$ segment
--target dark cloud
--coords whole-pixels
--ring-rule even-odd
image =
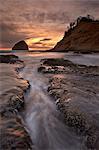
[[[40,42],[37,42],[33,43],[33,45],[39,45],[43,43]]]
[[[12,24],[7,24],[2,22],[0,25],[0,42],[1,44],[0,45],[2,45],[2,47],[9,47],[13,46],[14,43],[20,40],[25,38],[26,36],[27,38],[27,35],[19,33],[18,33],[17,29],[18,31],[18,27],[16,25]]]
[[[33,11],[30,13],[26,13],[19,15],[24,18],[28,21],[30,22],[34,20],[34,22],[43,23],[48,23],[46,22],[50,23],[54,23],[52,22],[57,23],[61,23],[59,24],[64,23],[70,22],[69,21],[69,17],[67,12],[66,11],[58,12],[60,11],[54,12],[43,12],[45,11],[41,12],[37,11]]]
[[[29,47],[36,50],[38,50],[36,49],[42,50],[46,49],[44,50],[49,49],[52,48],[50,46],[46,46],[42,44],[36,44],[34,43]]]
[[[99,1],[97,0],[85,0],[81,2],[84,6],[95,9],[98,8],[99,8]]]
[[[39,41],[49,41],[53,39],[50,38],[45,38],[41,40]]]

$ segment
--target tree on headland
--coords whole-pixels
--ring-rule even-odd
[[[75,21],[71,22],[67,28],[68,31],[72,31],[71,30],[75,28],[73,27],[76,27],[79,23],[83,21],[86,22],[90,22],[95,21],[94,17],[93,16],[88,14],[87,16],[79,16]]]

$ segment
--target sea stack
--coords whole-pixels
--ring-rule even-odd
[[[12,50],[29,50],[27,43],[23,40],[24,41],[20,41],[13,46]]]

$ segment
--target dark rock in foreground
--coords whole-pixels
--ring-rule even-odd
[[[3,85],[1,86],[0,87],[0,150],[28,150],[32,149],[32,142],[27,131],[27,130],[24,125],[22,117],[20,113],[24,108],[24,92],[29,88],[29,84],[28,81],[24,80],[18,75],[17,71],[23,67],[24,65],[22,62],[17,56],[13,55],[1,55],[0,58],[0,81],[0,85]],[[17,69],[16,66],[16,65],[12,64],[15,63],[17,64]]]
[[[15,63],[19,61],[21,62],[23,61],[19,60],[18,56],[14,55],[0,55],[0,63]]]
[[[44,59],[41,61],[42,63],[38,70],[40,72],[44,74],[44,73],[48,73],[49,76],[50,77],[48,90],[49,94],[53,97],[57,106],[57,107],[63,115],[65,124],[75,131],[78,134],[84,137],[83,142],[87,149],[94,150],[99,150],[99,116],[98,112],[99,108],[99,79],[98,81],[99,75],[99,66],[88,66],[84,65],[76,64],[68,60],[61,59],[55,58],[57,59]]]
[[[13,50],[29,50],[28,46],[25,41],[20,41],[14,45],[12,49]]]

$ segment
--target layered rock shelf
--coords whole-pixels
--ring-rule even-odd
[[[64,121],[66,125],[70,127],[78,134],[82,136],[84,136],[84,144],[86,145],[87,149],[92,149],[98,150],[99,148],[99,113],[98,115],[99,103],[99,66],[89,66],[76,64],[70,61],[71,60],[57,59],[45,59],[41,61],[41,65],[38,69],[38,71],[50,77],[48,91],[50,96],[54,99],[57,106],[57,107],[60,111],[64,117]]]
[[[24,108],[24,92],[29,88],[29,84],[28,81],[21,79],[18,74],[18,69],[23,67],[23,63],[17,56],[13,55],[7,55],[5,56],[1,55],[0,58],[0,99],[0,149],[3,150],[10,150],[14,149],[21,150],[25,150],[32,149],[32,143],[24,124],[22,120],[21,112]]]

